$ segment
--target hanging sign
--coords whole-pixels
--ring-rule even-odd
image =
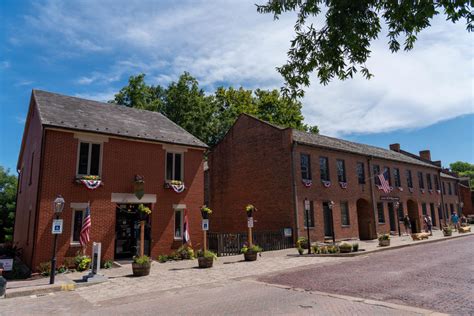
[[[209,219],[203,219],[202,222],[202,230],[204,231],[208,231],[209,229]]]
[[[62,234],[63,228],[63,219],[54,219],[53,221],[52,230],[52,234]]]
[[[0,259],[0,264],[4,265],[3,266],[3,270],[6,271],[12,271],[13,265],[13,259]]]

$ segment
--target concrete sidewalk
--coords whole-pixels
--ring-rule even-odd
[[[7,282],[7,298],[42,294],[50,292],[78,290],[84,298],[91,302],[96,302],[106,299],[125,297],[129,294],[131,288],[135,294],[146,293],[152,289],[156,291],[180,288],[193,285],[220,282],[232,279],[254,276],[281,271],[297,267],[314,264],[331,264],[343,261],[352,260],[341,254],[337,255],[299,256],[295,248],[265,252],[255,262],[245,262],[242,255],[224,257],[220,257],[214,263],[214,267],[210,269],[197,269],[197,260],[174,261],[163,263],[153,262],[150,277],[133,278],[131,264],[123,264],[122,267],[104,270],[100,272],[109,278],[107,282],[95,285],[90,283],[78,282],[88,272],[78,272],[56,275],[56,285],[49,285],[49,278],[42,278],[31,280],[16,280]],[[359,249],[366,249],[356,254],[367,255],[376,252],[457,238],[474,234],[470,233],[459,234],[455,231],[451,237],[443,237],[442,231],[434,231],[432,236],[427,240],[419,241],[413,241],[410,236],[393,236],[389,247],[378,247],[378,240],[366,241],[351,240],[350,243],[359,242]],[[87,290],[83,289],[87,285]]]

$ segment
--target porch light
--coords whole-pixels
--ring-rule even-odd
[[[65,200],[64,199],[61,195],[58,195],[54,201],[54,209],[55,213],[61,213],[63,210],[65,204]]]

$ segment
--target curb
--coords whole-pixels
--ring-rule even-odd
[[[45,285],[32,288],[28,288],[22,289],[20,288],[7,290],[5,296],[6,299],[26,296],[39,295],[45,295],[51,293],[65,291],[73,291],[78,288],[90,286],[92,285],[104,283],[105,282],[89,282],[91,283],[84,282],[78,283],[72,282],[74,283],[68,283],[53,285]]]
[[[391,246],[385,247],[381,247],[376,249],[365,251],[360,251],[352,253],[348,253],[324,254],[306,254],[302,255],[294,254],[287,254],[287,256],[294,257],[353,257],[365,255],[368,255],[379,252],[403,248],[413,246],[424,245],[422,244],[432,243],[451,240],[452,239],[460,238],[474,235],[474,232],[470,233],[464,233],[453,236],[446,238],[435,239],[417,242],[406,244]]]

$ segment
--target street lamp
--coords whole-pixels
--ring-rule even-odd
[[[50,284],[54,284],[55,280],[56,260],[56,255],[57,241],[58,233],[54,233],[54,226],[53,228],[54,237],[53,252],[51,262],[50,280]],[[58,195],[54,201],[53,203],[53,207],[55,215],[55,219],[58,220],[61,212],[62,212],[65,204],[65,202],[64,198],[60,195]]]
[[[306,197],[304,200],[304,206],[306,218],[307,237],[308,253],[309,254],[311,254],[311,245],[310,236],[309,225],[310,219],[309,215],[310,207],[310,203],[308,199]]]
[[[397,214],[398,222],[397,220],[398,226],[398,231],[399,237],[401,236],[400,223],[400,215],[399,217],[400,211],[400,202],[398,201],[395,202],[395,207]]]
[[[335,244],[335,235],[334,226],[333,211],[332,211],[335,204],[334,201],[331,200],[328,204],[328,208],[330,209],[331,220],[332,234],[333,244]]]

